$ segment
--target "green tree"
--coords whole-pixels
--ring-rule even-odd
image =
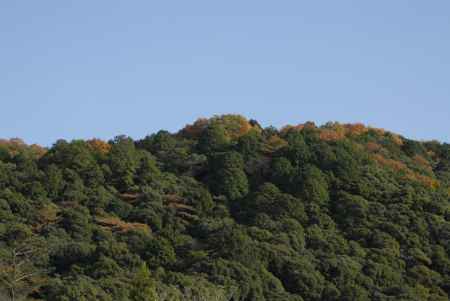
[[[117,136],[112,143],[112,147],[109,153],[109,163],[111,168],[112,174],[112,183],[121,191],[125,191],[129,190],[134,187],[134,180],[135,176],[139,163],[138,158],[133,140],[131,138],[124,136]]]
[[[215,152],[224,150],[230,142],[230,138],[226,136],[225,128],[220,124],[211,124],[204,130],[198,142],[198,150],[202,153],[207,154],[211,154]]]
[[[151,277],[150,272],[144,262],[139,268],[135,274],[132,280],[132,288],[130,292],[130,296],[131,300],[136,301],[158,301],[158,297],[157,297],[155,281]]]
[[[292,164],[296,169],[300,169],[304,165],[312,159],[312,155],[308,145],[307,145],[301,132],[297,131],[292,131],[294,132],[289,133],[287,137],[288,146],[283,151],[285,157],[289,159]]]
[[[10,224],[2,235],[2,241],[0,244],[0,291],[3,291],[7,299],[12,301],[21,300],[29,296],[29,294],[36,290],[45,284],[47,272],[46,266],[48,258],[48,250],[43,240],[31,232],[31,230],[22,224]]]
[[[226,196],[231,201],[239,199],[247,195],[249,188],[249,184],[244,168],[244,163],[241,155],[236,152],[228,152],[224,153],[221,153],[213,157],[210,164],[213,171],[212,180],[212,189],[217,194]]]
[[[302,191],[298,194],[303,197],[306,201],[316,203],[320,205],[325,205],[329,202],[328,184],[325,175],[316,166],[312,165],[307,165],[302,169],[300,177],[301,179],[300,185]]]

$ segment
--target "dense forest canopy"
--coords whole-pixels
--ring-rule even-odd
[[[161,131],[136,141],[126,136],[118,136],[111,141],[89,140],[58,141],[51,147],[30,146],[17,139],[0,141],[0,300],[104,301],[131,300],[284,300],[288,301],[315,300],[414,300],[445,301],[450,294],[450,145],[434,141],[418,142],[390,132],[357,124],[328,123],[318,127],[313,122],[278,129],[271,127],[263,128],[255,121],[236,115],[223,115],[197,121],[176,133]]]

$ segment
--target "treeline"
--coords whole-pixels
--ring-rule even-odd
[[[107,142],[98,139],[69,141],[59,140],[50,148],[27,145],[17,139],[0,141],[0,300],[104,301],[177,300],[284,300],[289,301],[412,300],[445,301],[450,297],[450,145],[437,142],[417,142],[386,131],[357,124],[328,123],[322,126],[310,123],[278,129],[271,127],[263,128],[255,121],[236,115],[224,115],[199,120],[176,133],[161,131],[136,141],[126,136],[119,136]]]

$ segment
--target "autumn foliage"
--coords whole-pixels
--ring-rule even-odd
[[[111,148],[111,145],[108,143],[102,140],[95,138],[93,139],[87,141],[87,142],[92,151],[95,152],[100,153],[98,154],[104,155],[108,154]]]
[[[288,144],[288,142],[277,135],[272,135],[268,140],[266,145],[265,146],[264,151],[267,153],[272,153],[287,146]]]
[[[126,222],[117,217],[110,216],[106,216],[104,217],[97,217],[96,220],[99,225],[114,232],[117,232],[124,233],[132,230],[137,231],[141,231],[148,234],[151,232],[150,228],[147,224],[139,223],[134,223]]]
[[[200,118],[196,120],[193,124],[187,125],[180,132],[180,134],[188,138],[198,138],[208,126],[213,125],[218,125],[222,126],[225,130],[227,137],[234,140],[246,134],[252,129],[260,130],[258,127],[254,126],[244,117],[239,115],[234,115],[230,114],[228,115],[215,116],[209,119],[204,118]]]
[[[387,158],[379,154],[371,155],[375,161],[381,165],[389,168],[396,172],[401,172],[406,179],[413,181],[418,182],[430,188],[437,188],[440,184],[438,180],[434,179],[429,176],[417,173],[410,169],[405,163],[395,160]],[[421,164],[425,164],[424,159],[420,158]],[[416,160],[419,157],[415,156]]]
[[[374,134],[379,137],[383,137],[387,132],[383,129],[368,127],[361,123],[348,123],[344,124],[337,122],[329,122],[322,126],[318,127],[312,122],[306,122],[306,123],[295,125],[288,125],[284,127],[280,130],[281,134],[284,135],[291,131],[301,131],[305,129],[312,130],[317,130],[318,135],[321,140],[326,141],[338,141],[347,138],[354,138],[366,134],[370,132]],[[392,139],[394,139],[396,144],[401,144],[401,139],[399,136],[393,135]]]
[[[10,156],[13,156],[26,152],[30,153],[33,157],[37,158],[41,158],[47,151],[46,149],[36,144],[28,145],[21,139],[19,138],[13,138],[9,139],[0,139],[0,149],[2,149],[6,151]]]

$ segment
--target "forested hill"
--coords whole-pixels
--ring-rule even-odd
[[[100,301],[183,300],[282,300],[286,301],[315,300],[384,300],[445,301],[450,294],[450,145],[434,141],[424,142],[413,141],[390,132],[357,124],[328,123],[322,126],[310,123],[278,129],[271,127],[263,128],[256,122],[234,114],[199,120],[176,133],[161,131],[136,141],[126,136],[119,136],[110,141],[92,140],[57,141],[51,148],[29,146],[17,139],[0,141],[0,300]]]

